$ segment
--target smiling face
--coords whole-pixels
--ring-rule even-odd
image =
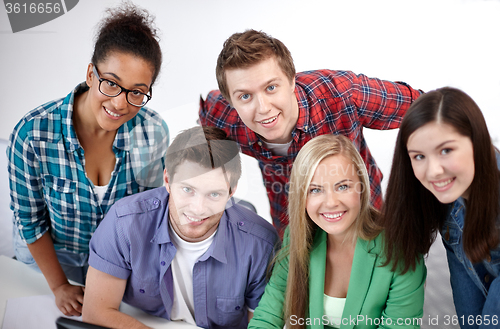
[[[290,81],[279,66],[273,56],[261,62],[248,68],[228,69],[226,74],[227,85],[231,103],[246,126],[262,137],[266,142],[287,144],[292,138],[291,133],[296,125],[299,113],[297,100],[295,94],[295,81]]]
[[[211,236],[216,230],[218,226],[227,202],[232,195],[229,190],[229,177],[225,177],[222,168],[212,169],[205,168],[196,163],[189,161],[185,161],[177,167],[172,181],[165,170],[164,177],[167,190],[170,194],[169,201],[169,218],[172,229],[176,232],[179,237],[188,242],[197,242],[202,241]]]
[[[306,210],[308,215],[319,227],[339,241],[343,241],[347,234],[353,228],[353,224],[358,217],[361,207],[361,199],[362,185],[357,174],[356,168],[350,159],[339,153],[338,155],[330,156],[320,162],[309,185],[306,203]]]
[[[85,114],[87,118],[86,122],[91,123],[106,131],[115,131],[122,125],[134,117],[141,108],[128,103],[125,91],[115,97],[109,97],[102,94],[99,90],[99,80],[93,73],[94,64],[89,64],[87,74],[87,84],[90,88],[87,103],[91,110]],[[140,91],[147,94],[150,88],[153,76],[153,70],[151,65],[143,59],[126,53],[114,52],[109,55],[105,60],[96,64],[96,68],[101,78],[106,79],[127,89]],[[103,84],[109,82],[103,81]]]
[[[407,147],[414,173],[417,179],[442,203],[447,204],[453,202],[461,196],[467,199],[470,186],[474,178],[475,171],[473,153],[473,148],[471,139],[458,133],[454,127],[448,124],[436,122],[431,122],[416,130],[408,139]]]

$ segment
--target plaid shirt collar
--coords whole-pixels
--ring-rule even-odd
[[[72,116],[73,116],[74,97],[89,90],[89,88],[85,82],[83,82],[76,86],[74,90],[67,95],[63,102],[61,113],[62,118],[61,122],[62,128],[61,126],[62,135],[67,146],[68,153],[71,153],[78,149],[82,148],[77,137],[76,132],[74,128]],[[126,151],[130,151],[132,147],[131,139],[132,135],[129,124],[125,122],[118,130],[113,145],[115,148]]]

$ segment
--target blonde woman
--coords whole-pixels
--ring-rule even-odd
[[[394,327],[419,328],[423,314],[424,286],[426,271],[422,258],[417,259],[415,267],[403,273],[399,271],[391,272],[391,266],[381,266],[384,262],[382,229],[375,224],[376,210],[370,206],[369,178],[363,160],[349,139],[343,136],[323,135],[311,140],[301,149],[293,166],[290,183],[288,216],[290,224],[285,234],[282,250],[276,260],[270,281],[248,328],[281,328],[286,324],[288,328],[390,328]]]

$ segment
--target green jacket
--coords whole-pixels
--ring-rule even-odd
[[[424,290],[424,284],[426,276],[426,268],[422,258],[414,271],[409,271],[403,275],[391,271],[391,266],[381,267],[383,260],[380,256],[383,250],[382,234],[373,240],[367,241],[358,238],[354,255],[345,307],[343,311],[341,329],[362,328],[419,328],[423,314]],[[291,323],[305,323],[307,328],[323,328],[328,322],[328,317],[324,316],[323,304],[327,242],[327,233],[318,228],[315,236],[310,256],[309,281],[309,308],[305,319],[291,318]],[[283,308],[288,272],[288,256],[275,264],[270,281],[249,325],[249,328],[283,328],[284,322]],[[286,231],[283,246],[288,244],[288,230]]]

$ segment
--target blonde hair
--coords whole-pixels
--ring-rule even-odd
[[[352,234],[366,240],[374,239],[382,230],[374,221],[378,213],[370,204],[370,183],[365,163],[353,144],[347,137],[340,135],[321,135],[310,140],[300,151],[293,165],[290,181],[288,213],[289,221],[289,245],[284,247],[284,253],[282,257],[289,255],[288,279],[287,283],[285,305],[285,317],[288,328],[299,328],[303,326],[291,325],[289,320],[292,315],[304,318],[309,302],[308,294],[309,290],[308,276],[309,272],[309,258],[315,231],[319,228],[306,213],[307,192],[311,181],[320,162],[329,157],[337,155],[342,155],[351,160],[354,166],[362,186],[360,198],[361,203],[360,212],[357,219],[353,224]]]

